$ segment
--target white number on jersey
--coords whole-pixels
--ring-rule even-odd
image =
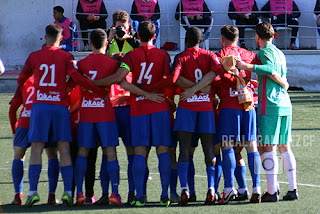
[[[51,82],[49,83],[44,83],[44,79],[45,79],[49,72],[49,66],[46,64],[42,64],[40,67],[40,71],[43,71],[44,69],[44,73],[41,78],[39,84],[39,86],[52,86],[54,87],[58,85],[54,82],[55,80],[55,64],[53,64],[50,66],[51,74],[50,73],[51,78]]]
[[[27,93],[29,93],[30,91],[30,93],[27,99],[25,104],[28,104],[33,103],[33,99],[32,101],[31,98],[33,95],[35,91],[35,88],[32,86],[31,86],[27,88]]]
[[[202,79],[202,71],[201,70],[197,68],[195,71],[196,84],[197,83]]]
[[[91,79],[94,80],[97,74],[97,71],[89,71],[89,74],[93,74],[92,75]]]
[[[146,64],[148,63],[144,62],[142,63],[141,64],[142,67],[141,72],[139,78],[137,82],[139,84],[143,83],[142,82],[142,80],[143,78],[148,80],[147,83],[148,84],[150,84],[151,83],[152,75],[150,75],[150,72],[154,64],[155,63],[151,63],[148,68],[146,72],[145,73],[146,68]]]

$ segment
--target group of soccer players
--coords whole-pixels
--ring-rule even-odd
[[[284,200],[298,200],[295,159],[289,145],[291,134],[291,105],[287,90],[288,85],[285,78],[286,69],[282,53],[271,44],[274,31],[269,23],[260,23],[257,27],[257,39],[263,51],[266,47],[273,49],[258,55],[237,46],[239,32],[235,26],[226,25],[221,30],[221,42],[223,49],[216,54],[198,47],[202,40],[202,32],[196,27],[189,28],[186,33],[186,50],[176,56],[172,67],[169,56],[165,51],[155,48],[152,41],[155,37],[155,25],[148,20],[139,24],[138,36],[141,46],[126,54],[120,63],[106,56],[107,34],[101,29],[94,29],[89,37],[93,53],[77,63],[69,53],[65,52],[59,47],[62,31],[61,27],[53,24],[46,26],[46,47],[30,55],[18,79],[19,88],[11,102],[10,119],[14,136],[14,159],[12,167],[12,176],[16,194],[13,204],[22,205],[23,160],[26,150],[31,145],[31,153],[29,165],[29,195],[25,205],[29,207],[40,200],[37,189],[42,166],[41,153],[46,148],[49,161],[49,193],[48,204],[55,204],[55,191],[60,170],[64,184],[63,203],[71,206],[73,202],[72,184],[74,179],[76,187],[76,205],[83,205],[86,201],[82,188],[87,169],[89,151],[101,145],[103,155],[100,172],[101,185],[103,194],[96,204],[108,204],[123,205],[118,191],[119,181],[119,164],[117,158],[118,137],[123,130],[118,129],[117,113],[112,106],[109,96],[115,84],[130,92],[130,119],[130,138],[128,146],[133,148],[128,157],[128,176],[129,184],[128,205],[143,206],[147,203],[146,183],[148,172],[147,160],[151,146],[155,146],[159,162],[159,170],[162,190],[160,200],[161,206],[169,206],[172,201],[184,206],[191,201],[195,201],[193,156],[194,149],[200,139],[204,154],[208,185],[205,205],[225,204],[232,200],[248,200],[249,192],[246,182],[246,167],[240,153],[244,146],[247,151],[249,168],[253,183],[253,189],[250,202],[255,203],[280,200],[276,169],[267,175],[268,185],[268,192],[261,197],[260,179],[260,168],[261,160],[257,143],[257,121],[254,98],[254,88],[255,82],[251,80],[251,72],[259,73],[259,106],[258,111],[261,134],[265,145],[267,137],[278,135],[269,145],[260,149],[262,159],[271,161],[276,166],[275,145],[279,144],[279,136],[286,135],[281,140],[279,150],[283,157],[289,182],[289,190]],[[77,157],[73,165],[70,151],[70,142],[75,141],[72,137],[70,113],[77,112],[70,106],[68,94],[77,85],[81,85],[78,101],[79,123],[77,129]],[[218,190],[222,167],[224,177],[224,191],[220,198]],[[180,95],[175,121],[173,115],[176,106],[173,102],[175,93]],[[16,128],[16,112],[20,105],[24,105]],[[177,177],[179,177],[181,188],[181,197],[176,194]],[[179,141],[179,157],[176,163],[175,149]],[[234,187],[234,176],[239,184],[238,192]],[[216,94],[220,98],[219,111],[217,107]],[[109,181],[111,185],[112,194],[108,197]],[[271,164],[264,161],[266,169]],[[269,127],[268,123],[274,123],[273,127]],[[60,161],[56,158],[59,151]],[[279,59],[273,59],[276,53]],[[170,186],[170,199],[168,191]],[[220,154],[222,149],[222,161]]]

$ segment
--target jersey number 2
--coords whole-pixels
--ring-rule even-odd
[[[143,78],[148,80],[147,83],[148,84],[150,84],[151,83],[152,75],[150,75],[150,72],[154,64],[155,63],[151,63],[148,68],[146,72],[145,69],[146,71],[146,67],[147,63],[146,62],[142,62],[144,63],[141,63],[142,68],[140,74],[139,78],[137,82],[139,84],[143,83],[142,82],[142,80]]]
[[[40,80],[39,85],[40,86],[50,86],[54,87],[58,85],[55,82],[55,64],[52,64],[50,67],[46,64],[42,64],[40,67],[40,71],[44,71],[44,72]],[[51,71],[51,81],[49,83],[45,83],[44,81],[49,72],[49,67]]]

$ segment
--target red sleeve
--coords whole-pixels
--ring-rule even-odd
[[[107,96],[107,91],[94,85],[92,82],[80,74],[75,67],[77,67],[76,64],[75,60],[71,57],[69,60],[67,67],[67,72],[70,77],[76,82],[80,85],[87,89],[95,92],[98,96],[103,97]]]
[[[217,55],[211,52],[210,53],[210,67],[211,71],[215,72],[218,75],[223,76],[224,72],[225,73],[227,72],[225,71],[220,63],[220,61]]]
[[[19,108],[23,103],[21,91],[22,86],[19,86],[16,91],[15,95],[14,96],[10,102],[9,115],[10,123],[13,135],[14,134],[16,130],[15,125],[17,121],[17,112]]]
[[[182,64],[181,57],[179,57],[179,55],[175,57],[173,67],[173,73],[172,71],[173,77],[173,83],[175,83],[179,77],[181,73],[182,69]]]
[[[30,55],[25,63],[24,67],[17,80],[19,86],[22,86],[29,77],[32,76],[33,72],[33,69],[31,61],[31,58]]]

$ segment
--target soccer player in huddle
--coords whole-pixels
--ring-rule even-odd
[[[26,206],[31,206],[40,200],[39,196],[37,192],[37,187],[42,167],[42,161],[41,156],[44,146],[49,142],[57,142],[57,146],[60,156],[60,169],[64,184],[64,192],[62,196],[62,201],[70,206],[73,204],[72,196],[72,190],[73,170],[70,152],[69,142],[72,142],[71,132],[70,115],[68,110],[69,102],[67,91],[66,79],[68,75],[75,81],[84,87],[105,96],[106,92],[102,89],[95,86],[86,78],[79,74],[75,67],[75,63],[72,55],[62,50],[59,46],[62,36],[62,28],[55,24],[51,24],[46,27],[46,33],[45,37],[47,45],[43,49],[30,54],[18,79],[18,85],[22,86],[29,77],[34,75],[34,82],[35,92],[34,103],[31,110],[30,126],[28,134],[28,139],[31,144],[31,153],[29,165],[29,175],[30,187],[29,196],[26,202]]]
[[[155,25],[149,21],[140,22],[138,35],[141,41],[140,47],[128,53],[123,59],[118,72],[114,75],[101,80],[95,81],[95,84],[101,85],[108,85],[121,82],[120,86],[131,92],[131,128],[132,144],[135,148],[135,155],[133,163],[133,174],[136,191],[136,198],[135,206],[144,206],[146,202],[146,198],[143,193],[143,187],[146,169],[146,159],[149,151],[148,147],[155,146],[159,161],[159,169],[161,181],[162,191],[160,200],[160,204],[167,207],[170,203],[168,196],[168,189],[170,181],[170,176],[171,166],[168,151],[168,147],[171,142],[170,117],[168,104],[164,97],[164,87],[172,85],[172,78],[167,78],[170,73],[170,57],[166,52],[154,47],[152,42],[155,37]],[[123,80],[130,71],[132,74],[132,84]],[[148,86],[150,91],[157,90],[157,93],[151,93],[141,89],[142,86]]]
[[[237,68],[247,70],[257,73],[259,81],[258,96],[259,100],[258,109],[258,124],[262,137],[262,144],[263,152],[262,156],[263,164],[266,174],[268,190],[261,198],[261,202],[275,202],[279,200],[279,193],[277,177],[279,167],[279,163],[277,155],[277,147],[283,159],[284,169],[288,178],[289,186],[289,190],[282,200],[294,200],[298,199],[298,194],[296,176],[296,160],[290,146],[292,139],[291,134],[292,112],[292,106],[288,92],[288,84],[280,85],[270,78],[269,75],[278,74],[286,83],[286,75],[287,71],[285,55],[275,46],[271,43],[274,38],[274,30],[271,24],[263,21],[256,26],[256,35],[255,37],[257,44],[261,49],[258,54],[260,60],[263,65],[255,65],[247,64],[241,61],[237,62]]]
[[[226,74],[220,78],[223,85],[220,89],[219,98],[220,98],[219,133],[219,140],[222,144],[223,166],[224,181],[225,186],[222,198],[221,203],[226,203],[237,195],[234,187],[233,180],[235,175],[239,185],[237,201],[248,199],[248,191],[246,181],[246,167],[240,153],[244,146],[247,151],[249,169],[252,177],[253,185],[253,193],[250,202],[255,203],[260,202],[261,195],[260,180],[260,157],[257,146],[256,121],[256,114],[253,101],[253,94],[250,86],[251,76],[251,72],[241,70],[238,75],[244,81],[246,88],[242,91],[237,90],[237,78],[230,74]],[[231,25],[226,25],[221,28],[221,35],[220,39],[223,49],[218,52],[217,55],[220,61],[224,57],[233,55],[248,63],[260,63],[255,53],[246,50],[237,46],[239,36],[239,32],[237,28]],[[239,103],[239,96],[244,96],[246,95],[250,96],[251,100],[248,106]],[[239,158],[236,164],[236,157]]]
[[[28,140],[29,123],[30,119],[31,110],[35,94],[34,81],[34,77],[32,76],[21,86],[18,87],[14,96],[10,102],[9,117],[13,135],[14,135],[14,159],[12,165],[12,176],[15,192],[16,193],[12,204],[17,205],[22,205],[22,198],[24,171],[24,159],[25,153],[27,149],[31,144]],[[51,144],[49,148],[46,148],[48,159],[48,168],[49,190],[48,205],[52,205],[56,203],[55,196],[55,192],[57,185],[59,173],[59,162],[57,158],[57,153],[55,144]],[[18,122],[17,119],[17,111],[21,105],[23,105]]]
[[[122,205],[120,196],[118,192],[119,178],[119,166],[116,153],[116,148],[119,144],[117,126],[115,119],[115,114],[109,99],[100,96],[87,90],[81,90],[81,103],[79,111],[80,115],[80,121],[78,127],[78,144],[79,148],[75,168],[75,178],[77,189],[77,205],[82,205],[85,201],[82,191],[83,182],[87,168],[87,158],[90,148],[97,148],[97,139],[100,138],[103,154],[101,168],[102,173],[100,175],[101,183],[103,190],[103,195],[101,200],[107,200],[104,195],[108,195],[107,191],[108,179],[103,175],[109,175],[112,187],[112,194],[109,199],[109,202],[119,206]],[[92,49],[92,54],[78,62],[78,68],[79,72],[91,78],[92,80],[99,79],[109,76],[116,72],[118,68],[118,64],[116,61],[105,55],[107,42],[107,34],[101,29],[94,29],[90,36],[90,45]]]
[[[187,189],[187,185],[189,158],[189,149],[191,145],[193,133],[197,133],[200,137],[205,157],[205,161],[208,181],[208,190],[205,204],[211,205],[214,204],[215,192],[214,188],[215,166],[215,160],[213,152],[213,139],[216,132],[215,123],[215,119],[213,109],[213,100],[210,94],[210,87],[209,85],[214,78],[216,73],[221,74],[225,72],[217,59],[216,55],[198,47],[202,40],[202,34],[199,28],[195,27],[190,27],[186,33],[186,51],[176,56],[173,68],[174,80],[175,84],[184,89],[194,87],[192,86],[202,80],[209,91],[202,88],[195,90],[190,94],[185,91],[181,93],[174,126],[174,131],[176,131],[178,136],[180,153],[179,152],[178,171],[181,188],[181,198],[180,205],[187,205],[190,195]],[[192,83],[184,84],[184,78]],[[209,78],[202,79],[204,75]],[[205,75],[209,73],[211,75]]]

